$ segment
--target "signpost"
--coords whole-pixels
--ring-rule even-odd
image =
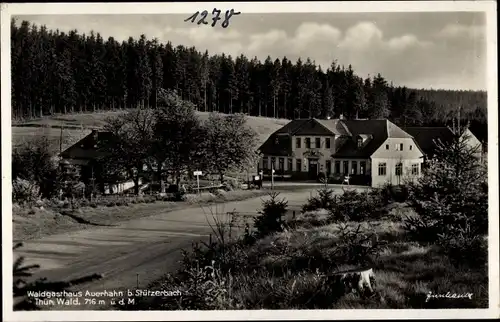
[[[197,181],[198,193],[200,193],[200,189],[199,176],[203,175],[202,174],[202,171],[194,171],[193,174],[197,177]]]

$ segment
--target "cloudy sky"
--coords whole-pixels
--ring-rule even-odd
[[[229,27],[225,29],[220,26],[221,20],[217,26],[199,25],[184,21],[190,14],[126,15],[54,15],[20,16],[16,18],[63,31],[76,29],[81,33],[87,33],[93,30],[100,33],[105,38],[112,36],[119,40],[125,40],[130,36],[135,38],[143,33],[149,38],[157,37],[162,42],[170,41],[175,45],[195,46],[203,52],[206,48],[211,53],[226,53],[234,56],[243,53],[249,57],[258,56],[262,61],[269,55],[273,58],[286,56],[294,61],[299,57],[305,58],[309,57],[326,69],[334,59],[346,66],[351,64],[357,74],[364,77],[380,73],[395,84],[416,88],[433,88],[486,90],[486,33],[484,13],[464,12],[432,12],[408,13],[322,13],[240,14],[231,18]]]

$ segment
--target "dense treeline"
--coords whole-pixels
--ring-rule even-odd
[[[56,113],[67,113],[140,107],[156,107],[156,97],[159,89],[172,89],[178,92],[182,99],[191,101],[201,111],[215,111],[227,113],[245,113],[250,115],[285,118],[338,116],[342,114],[348,118],[388,118],[401,125],[426,125],[449,124],[457,114],[458,105],[462,107],[461,116],[463,121],[469,120],[478,128],[486,123],[486,92],[430,90],[418,90],[393,86],[381,75],[364,79],[356,75],[351,66],[345,67],[334,61],[325,71],[309,58],[291,61],[285,57],[278,59],[267,58],[264,62],[241,55],[235,58],[228,55],[211,55],[207,52],[201,53],[193,47],[175,46],[171,43],[162,44],[155,39],[149,40],[142,34],[138,40],[131,37],[126,41],[119,42],[113,38],[103,39],[99,33],[79,34],[75,29],[67,33],[49,30],[44,26],[39,27],[23,20],[20,24],[11,20],[12,78],[12,114],[15,119],[33,118]]]

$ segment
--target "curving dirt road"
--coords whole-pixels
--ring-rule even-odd
[[[94,228],[73,232],[54,235],[26,242],[17,254],[26,256],[26,264],[35,263],[42,266],[34,277],[46,277],[50,280],[67,280],[95,273],[105,274],[104,279],[82,286],[81,290],[101,291],[106,290],[131,289],[136,287],[143,288],[166,273],[175,269],[181,256],[181,249],[188,249],[194,240],[207,240],[207,236],[212,232],[207,222],[211,217],[211,211],[221,213],[235,210],[240,213],[253,214],[261,207],[262,199],[267,197],[260,197],[247,200],[216,205],[183,209],[121,223],[116,226]],[[299,192],[284,192],[279,196],[286,198],[291,209],[298,209],[310,195],[310,190]],[[83,299],[79,305],[57,305],[48,309],[64,310],[68,309],[77,310],[102,309],[110,305],[85,305]]]

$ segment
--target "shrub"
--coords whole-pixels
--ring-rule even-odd
[[[79,200],[79,203],[80,207],[88,207],[90,205],[90,201],[84,198],[84,199]]]
[[[476,158],[477,149],[469,146],[467,140],[467,135],[459,131],[453,134],[453,140],[446,145],[436,141],[437,156],[430,160],[421,177],[415,182],[409,184],[409,199],[419,216],[406,219],[405,227],[415,238],[431,242],[439,240],[439,235],[448,235],[460,230],[471,230],[471,235],[479,235],[487,233],[488,202],[487,171]]]
[[[367,219],[379,219],[383,213],[379,206],[380,206],[375,197],[375,199],[368,193],[359,193],[355,190],[344,190],[341,195],[334,199],[335,201],[330,210],[330,217],[331,221],[363,221]]]
[[[16,178],[12,183],[13,201],[23,204],[24,203],[31,204],[36,202],[40,197],[40,188],[36,183],[25,180],[20,178]]]
[[[283,216],[287,213],[288,203],[285,199],[278,200],[279,193],[275,192],[269,193],[270,199],[268,200],[263,200],[263,209],[259,211],[259,215],[254,220],[254,226],[257,231],[257,235],[261,237],[265,236],[273,232],[283,231]]]
[[[460,228],[453,232],[449,232],[439,235],[438,243],[444,254],[446,254],[455,265],[466,265],[472,267],[482,267],[486,266],[487,260],[487,254],[488,244],[485,238],[481,235],[474,234],[468,226],[466,229]]]
[[[351,264],[360,265],[371,263],[374,257],[378,256],[381,250],[379,241],[376,234],[367,234],[361,230],[361,225],[357,225],[356,228],[350,225],[340,224],[339,227],[339,238],[337,242],[337,256],[344,264]]]
[[[294,227],[299,227],[299,226],[307,228],[315,227],[325,225],[328,223],[328,219],[329,211],[325,209],[318,209],[318,210],[302,212],[293,220],[289,224],[289,226]]]
[[[39,194],[46,198],[56,196],[58,192],[59,168],[57,163],[53,157],[54,153],[50,150],[51,143],[48,135],[37,135],[25,142],[21,146],[13,148],[12,155],[12,178],[21,178],[33,183],[38,187]]]
[[[228,186],[229,186],[231,190],[235,190],[240,189],[240,184],[238,180],[234,179],[229,179],[231,180],[226,181]]]
[[[318,196],[312,196],[308,199],[306,204],[302,208],[302,212],[312,211],[320,209],[332,210],[336,203],[336,197],[332,189],[328,189],[326,184],[324,188],[318,189]]]

